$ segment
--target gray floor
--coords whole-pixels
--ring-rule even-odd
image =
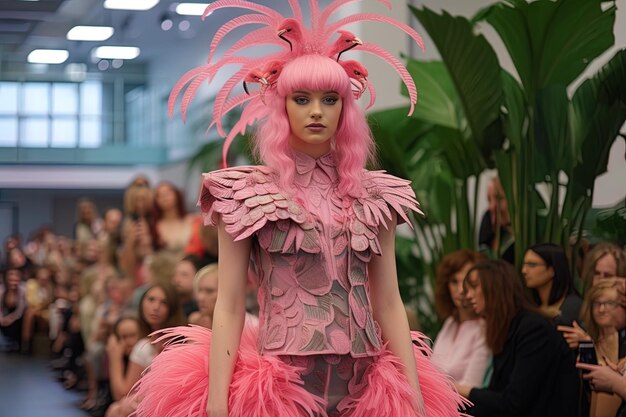
[[[0,417],[90,417],[78,407],[84,395],[83,393],[65,390],[61,384],[54,379],[54,374],[48,369],[48,360],[38,357],[30,357],[14,354],[0,353]]]

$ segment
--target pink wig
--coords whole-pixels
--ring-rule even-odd
[[[295,165],[289,143],[291,131],[285,105],[286,96],[297,90],[324,91],[335,91],[341,96],[343,105],[341,115],[331,151],[337,166],[339,177],[338,190],[341,196],[360,197],[363,192],[361,176],[367,162],[374,159],[374,142],[363,111],[359,108],[353,96],[350,80],[345,71],[335,60],[324,56],[311,54],[302,56],[291,61],[283,69],[276,85],[276,94],[266,97],[267,112],[259,123],[254,141],[254,150],[263,163],[281,173],[281,185],[286,191],[294,192],[293,182],[295,171]]]

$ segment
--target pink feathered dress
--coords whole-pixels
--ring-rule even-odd
[[[407,221],[406,210],[420,211],[409,182],[378,171],[364,171],[363,182],[367,196],[347,201],[336,195],[337,173],[331,153],[316,159],[297,153],[295,182],[299,197],[289,198],[278,187],[275,174],[268,168],[260,166],[230,168],[206,174],[199,202],[206,224],[215,224],[219,214],[235,241],[253,236],[252,262],[259,281],[259,326],[245,325],[230,389],[229,412],[230,417],[368,417],[459,416],[458,409],[466,403],[455,390],[452,381],[430,363],[430,351],[418,333],[412,334],[423,404],[418,403],[417,396],[401,370],[402,364],[383,344],[378,324],[374,321],[368,293],[367,265],[372,256],[381,255],[377,232],[391,217],[391,210],[396,210],[399,221]],[[136,413],[137,417],[205,417],[209,368],[210,330],[195,326],[169,328],[162,338],[169,343],[143,375],[134,392],[140,402]]]

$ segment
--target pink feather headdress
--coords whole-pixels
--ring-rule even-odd
[[[324,55],[338,61],[351,80],[354,96],[358,99],[368,88],[370,92],[369,108],[375,103],[375,90],[368,80],[368,71],[360,62],[352,60],[341,60],[343,54],[352,49],[375,55],[392,66],[402,79],[409,92],[411,116],[417,100],[417,91],[413,80],[403,64],[392,54],[378,45],[362,41],[352,33],[342,29],[347,25],[358,22],[371,21],[387,23],[404,31],[424,50],[424,44],[421,37],[414,29],[395,19],[375,13],[359,13],[328,23],[329,19],[342,7],[359,0],[334,0],[321,12],[317,0],[309,0],[311,23],[309,27],[305,25],[299,0],[288,0],[293,16],[286,17],[269,7],[244,0],[218,0],[208,5],[202,17],[203,21],[211,13],[224,8],[237,8],[255,12],[234,18],[220,27],[212,40],[207,64],[193,69],[184,74],[171,91],[168,102],[169,115],[173,115],[177,99],[182,93],[181,110],[184,121],[191,101],[203,82],[211,82],[218,71],[229,65],[239,65],[239,70],[226,81],[215,98],[211,127],[215,125],[220,135],[226,138],[223,148],[223,161],[225,167],[228,148],[237,133],[244,133],[247,126],[255,122],[264,103],[264,96],[273,90],[284,65],[297,57],[308,54]],[[218,61],[212,62],[216,50],[226,35],[234,29],[250,24],[263,25],[243,37],[229,48]],[[262,57],[251,58],[236,55],[238,51],[262,44],[279,46],[281,50]],[[227,135],[221,122],[224,115],[240,105],[245,105],[240,119]],[[231,97],[233,89],[243,83],[244,93]],[[391,10],[390,0],[376,0],[385,5]],[[250,84],[259,86],[251,91]]]

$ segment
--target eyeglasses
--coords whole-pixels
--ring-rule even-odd
[[[615,308],[619,305],[617,301],[593,301],[591,306],[595,309],[599,309],[601,306],[605,306],[605,308],[609,309],[613,309]]]
[[[534,262],[525,262],[524,261],[523,266],[526,266],[530,268],[534,268],[538,266],[546,266],[546,263]]]

